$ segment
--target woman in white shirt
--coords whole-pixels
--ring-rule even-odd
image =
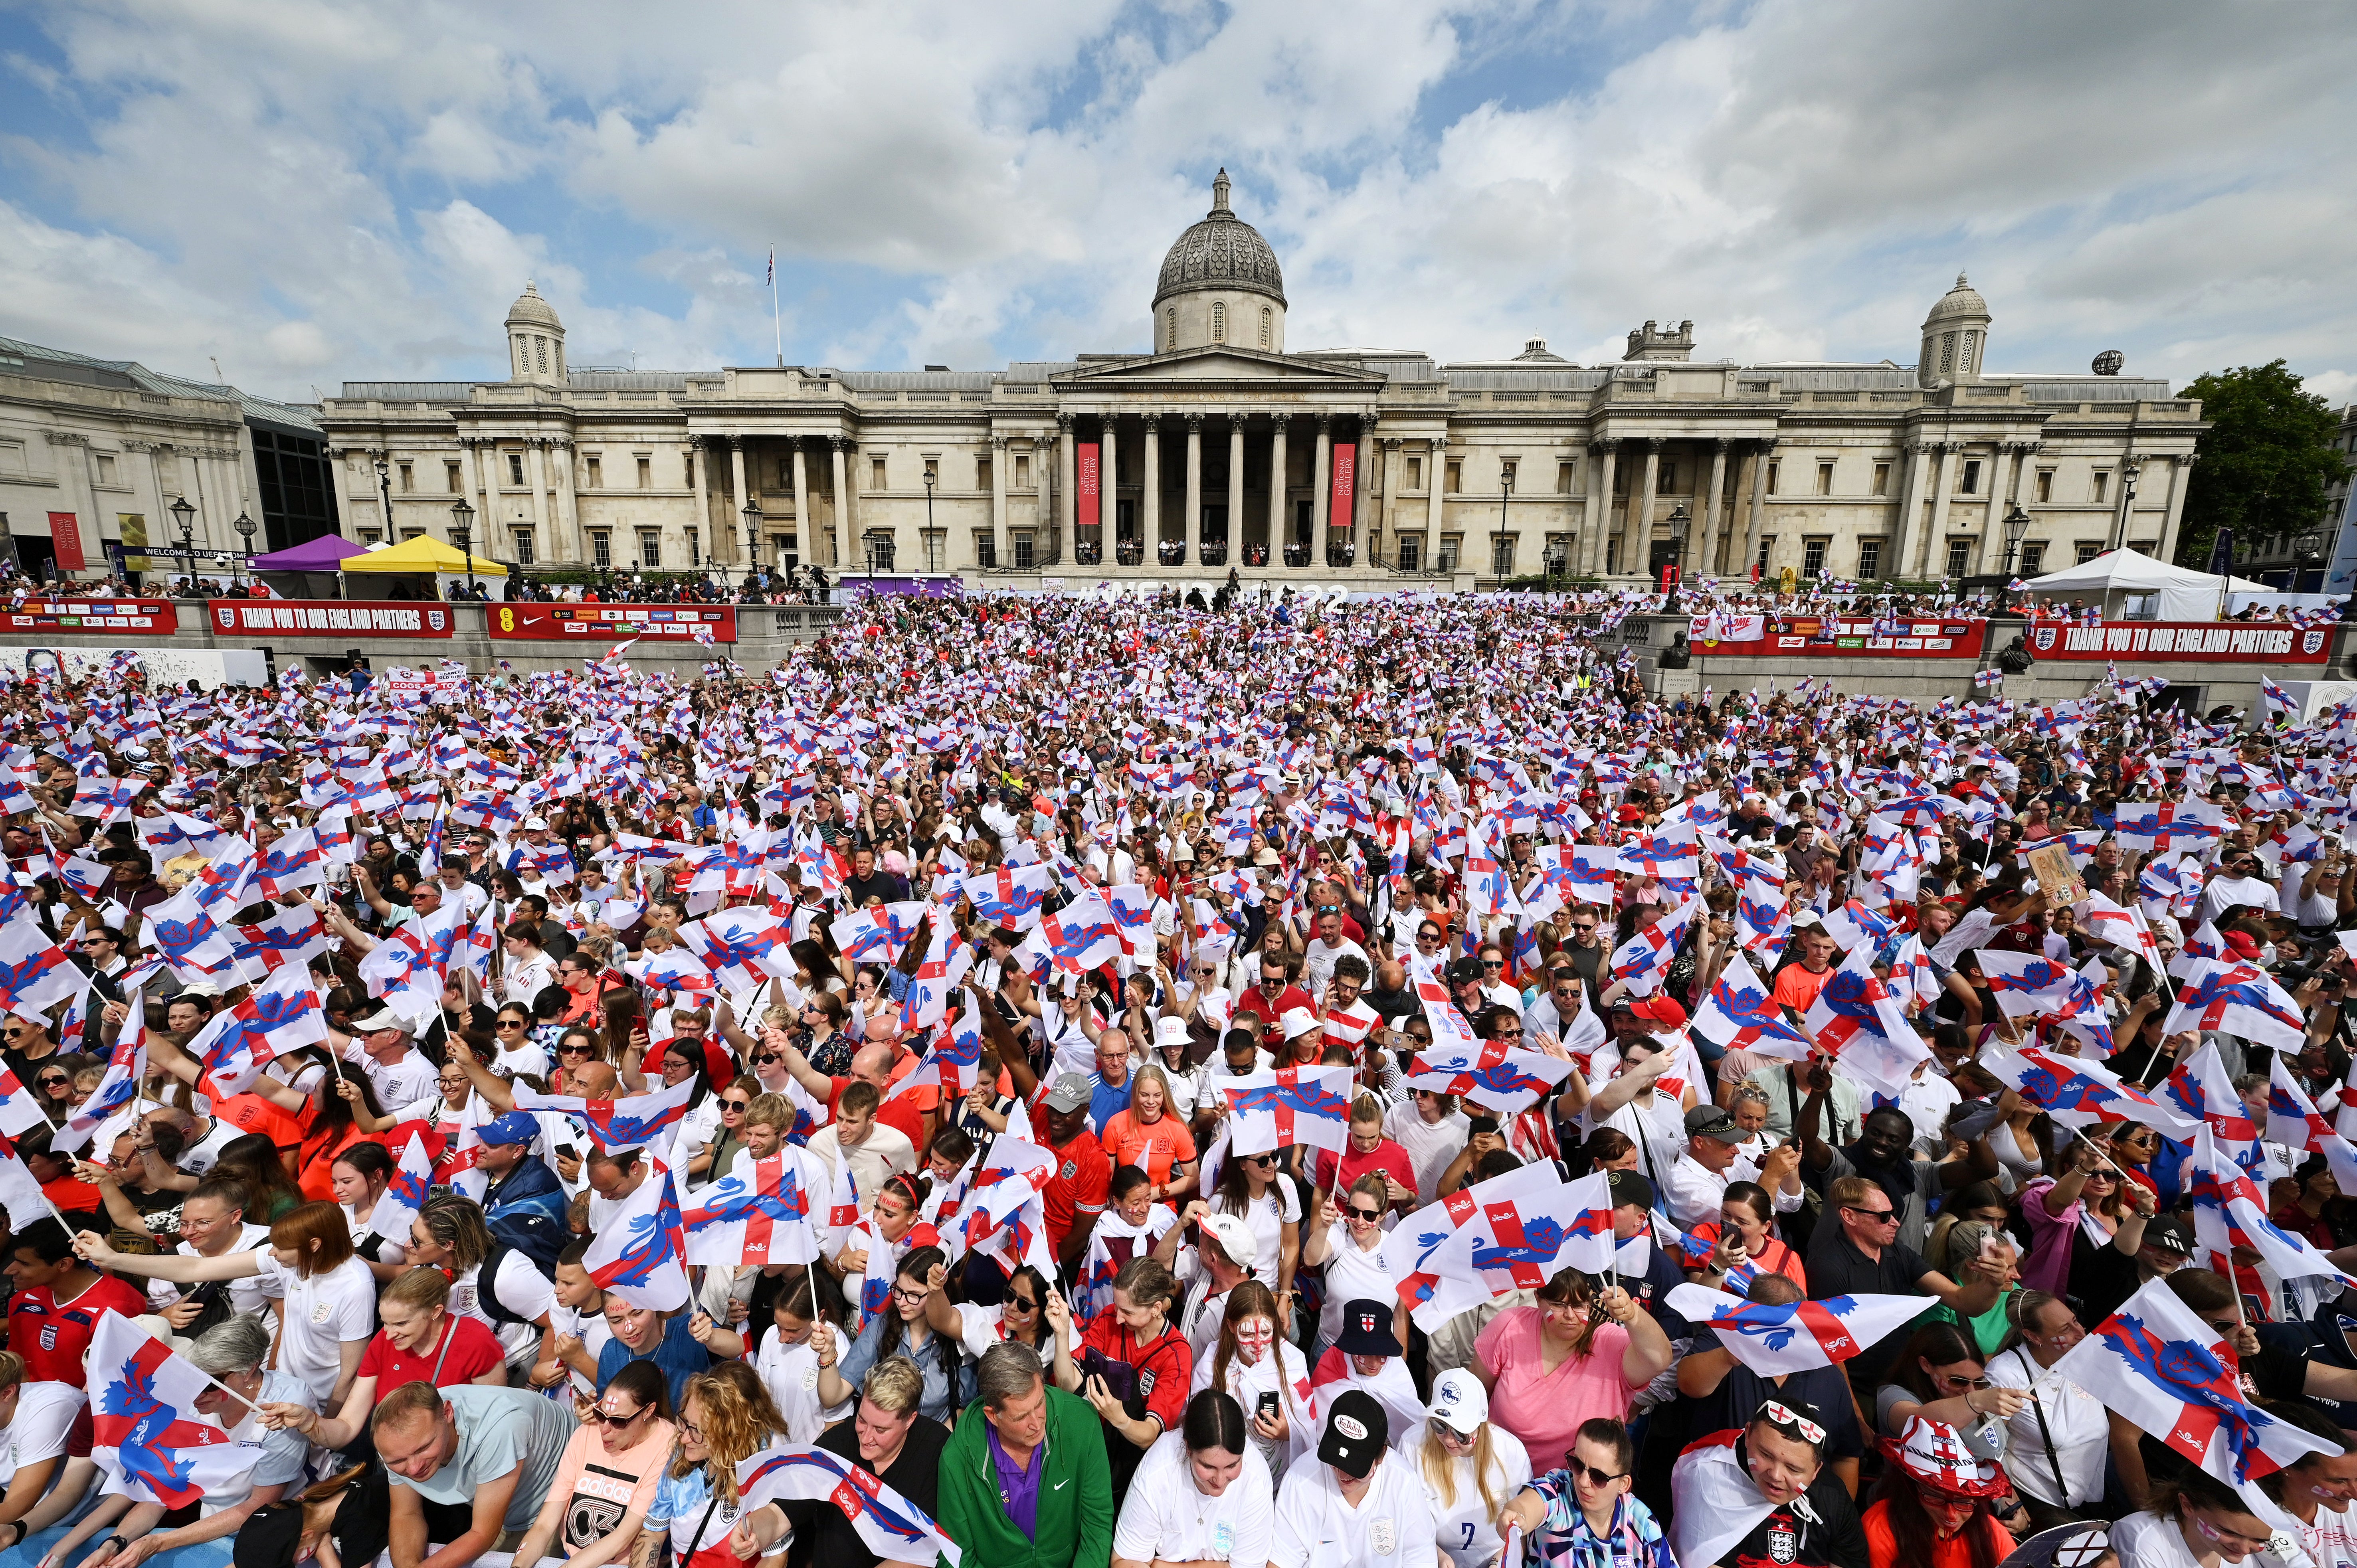
[[[1269,1289],[1256,1279],[1246,1279],[1234,1287],[1226,1304],[1215,1349],[1196,1359],[1190,1385],[1196,1392],[1212,1389],[1232,1396],[1245,1413],[1249,1438],[1269,1476],[1281,1479],[1290,1463],[1315,1440],[1315,1404],[1308,1367],[1294,1346],[1277,1334],[1277,1303]]]
[[[379,1204],[383,1201],[394,1166],[393,1155],[382,1144],[357,1142],[339,1153],[331,1163],[331,1189],[345,1216],[356,1253],[382,1286],[407,1268],[407,1254],[402,1237],[379,1235],[371,1227]]]
[[[814,1444],[827,1427],[851,1412],[851,1401],[830,1408],[817,1395],[821,1369],[813,1341],[818,1320],[812,1271],[807,1265],[786,1265],[785,1283],[773,1305],[773,1330],[762,1338],[755,1358],[755,1367],[785,1423],[783,1440],[796,1445]]]
[[[60,1381],[26,1381],[24,1359],[13,1352],[0,1351],[0,1487],[5,1487],[5,1499],[0,1499],[0,1531],[22,1537],[42,1530],[75,1509],[96,1473],[91,1460],[67,1458],[69,1434],[87,1403],[86,1391]],[[10,1530],[10,1525],[23,1525],[22,1531]]]
[[[1391,1298],[1396,1294],[1396,1282],[1382,1254],[1388,1205],[1386,1176],[1379,1171],[1357,1177],[1339,1207],[1329,1192],[1318,1195],[1318,1218],[1302,1242],[1301,1262],[1309,1267],[1324,1266],[1325,1295],[1311,1359],[1313,1367],[1340,1335],[1343,1305],[1351,1300]]]
[[[528,1256],[511,1249],[499,1249],[497,1259],[482,1210],[473,1200],[454,1193],[429,1198],[412,1225],[410,1247],[412,1263],[439,1268],[453,1278],[448,1309],[455,1315],[473,1317],[490,1328],[504,1348],[514,1385],[523,1383],[557,1302],[552,1283]]]
[[[2029,1509],[2034,1529],[2049,1529],[2066,1511],[2081,1511],[2103,1499],[2110,1425],[2103,1402],[2052,1369],[2064,1353],[2084,1339],[2086,1331],[2069,1305],[2043,1291],[2025,1290],[2015,1295],[2010,1307],[2014,1327],[2005,1345],[1985,1366],[1993,1386],[2025,1391],[2030,1397],[2007,1422],[2007,1470]]]
[[[1446,1372],[1435,1381],[1424,1427],[1401,1433],[1396,1445],[1400,1458],[1421,1476],[1431,1499],[1437,1550],[1458,1568],[1482,1568],[1496,1557],[1501,1543],[1496,1529],[1501,1509],[1533,1479],[1532,1463],[1523,1444],[1512,1434],[1488,1421],[1488,1394],[1472,1372],[1460,1369]]]
[[[1300,1246],[1301,1202],[1295,1183],[1277,1175],[1275,1150],[1243,1155],[1231,1152],[1211,1197],[1214,1210],[1243,1218],[1257,1242],[1255,1275],[1273,1290],[1287,1296]]]
[[[2267,1550],[2274,1528],[2253,1514],[2247,1502],[2227,1485],[2189,1466],[2175,1482],[2157,1482],[2151,1488],[2151,1507],[2122,1518],[2111,1527],[2109,1543],[2122,1568],[2216,1568],[2222,1563],[2251,1563],[2276,1568],[2287,1561]],[[2293,1551],[2290,1559],[2305,1562],[2304,1554]]]
[[[1142,1459],[1117,1519],[1112,1551],[1112,1568],[1146,1568],[1157,1563],[1226,1562],[1239,1568],[1265,1568],[1271,1548],[1274,1482],[1259,1454],[1246,1439],[1243,1413],[1236,1400],[1208,1388],[1190,1397],[1179,1429],[1157,1439]]]

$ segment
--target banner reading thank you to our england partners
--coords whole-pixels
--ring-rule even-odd
[[[1689,640],[1695,652],[1709,655],[1846,656],[1884,651],[1900,651],[1918,656],[1978,659],[1983,650],[1986,622],[1974,618],[1943,619],[1826,616],[1770,616],[1753,615],[1700,615],[1690,621]]]
[[[2041,619],[2029,628],[2029,647],[2040,660],[2180,660],[2320,664],[2328,660],[2332,635],[2331,627],[2303,627],[2279,623],[2213,622],[2210,623],[2113,622],[2087,625]]]
[[[231,599],[209,601],[210,622],[216,634],[242,634],[261,637],[295,636],[362,636],[449,639],[455,627],[449,607],[440,601],[330,601]]]

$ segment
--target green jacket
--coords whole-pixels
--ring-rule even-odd
[[[942,1453],[939,1477],[939,1521],[945,1533],[962,1548],[965,1563],[990,1568],[1100,1568],[1111,1559],[1114,1517],[1103,1427],[1094,1409],[1082,1398],[1049,1385],[1045,1450],[1034,1540],[1027,1540],[1012,1522],[1000,1501],[997,1470],[987,1445],[988,1421],[979,1402],[966,1410]]]

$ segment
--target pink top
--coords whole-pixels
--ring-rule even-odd
[[[1534,1466],[1558,1466],[1570,1450],[1578,1426],[1594,1417],[1626,1421],[1632,1398],[1643,1385],[1626,1383],[1621,1374],[1622,1359],[1631,1340],[1627,1330],[1610,1322],[1598,1325],[1588,1357],[1568,1357],[1550,1374],[1544,1372],[1541,1343],[1543,1318],[1538,1308],[1511,1307],[1491,1319],[1477,1338],[1477,1355],[1494,1378],[1489,1417],[1524,1444]]]
[[[2027,1185],[2022,1192],[2022,1212],[2031,1230],[2032,1240],[2029,1254],[2019,1267],[2022,1285],[2058,1295],[2065,1294],[2073,1249],[2073,1237],[2080,1229],[2084,1201],[2074,1199],[2059,1216],[2049,1213],[2043,1199],[2055,1185],[2051,1177],[2041,1177]]]

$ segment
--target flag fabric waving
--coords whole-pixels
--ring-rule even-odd
[[[848,1161],[831,1175],[825,1160],[787,1144],[773,1155],[757,1160],[748,1150],[740,1150],[725,1177],[692,1194],[683,1215],[689,1262],[701,1265],[744,1266],[812,1262],[857,1219],[856,1197]],[[813,1218],[813,1205],[823,1195],[826,1207]]]
[[[1674,1286],[1666,1299],[1669,1306],[1698,1328],[1709,1327],[1736,1359],[1761,1377],[1773,1377],[1846,1362],[1925,1314],[1922,1297],[1868,1294],[1776,1305],[1754,1303],[1696,1284]]]
[[[231,1490],[260,1458],[260,1443],[233,1441],[222,1427],[198,1415],[193,1403],[214,1381],[139,1326],[108,1307],[93,1327],[87,1365],[91,1422],[91,1457],[108,1477],[108,1489],[172,1509],[198,1504],[209,1491]]]
[[[1998,1079],[2015,1088],[2025,1101],[2042,1108],[2061,1125],[2078,1128],[2125,1119],[2138,1122],[2177,1141],[2190,1139],[2201,1122],[2173,1104],[2161,1102],[2091,1059],[2064,1056],[2036,1047],[2009,1047],[1993,1039],[1984,1050],[1980,1062]]]
[[[2169,1035],[2190,1031],[2221,1031],[2282,1050],[2298,1052],[2306,1039],[2306,1020],[2299,1007],[2264,969],[2240,961],[2200,961],[2193,967],[2162,1029]]]
[[[2220,1263],[2230,1263],[2233,1249],[2250,1249],[2285,1279],[2337,1278],[2354,1285],[2357,1281],[2334,1265],[2305,1238],[2283,1230],[2269,1219],[2266,1200],[2247,1173],[2220,1152],[2213,1135],[2206,1125],[2198,1132],[2187,1170],[2197,1240]]]
[[[1475,1185],[1410,1216],[1387,1236],[1382,1247],[1385,1264],[1400,1282],[1397,1289],[1417,1324],[1430,1331],[1458,1313],[1516,1289],[1536,1288],[1565,1267],[1599,1273],[1609,1268],[1618,1244],[1612,1230],[1609,1172],[1599,1171],[1573,1183],[1562,1182],[1551,1164],[1540,1163]]]
[[[844,1513],[868,1550],[885,1563],[931,1564],[938,1560],[958,1568],[962,1551],[922,1509],[863,1468],[830,1452],[816,1447],[772,1448],[758,1452],[736,1465],[737,1486],[745,1510],[785,1499],[828,1501]]]
[[[1763,1057],[1805,1060],[1816,1048],[1813,1040],[1786,1019],[1740,950],[1731,953],[1693,1022],[1694,1032],[1724,1047],[1747,1049]]]
[[[388,1185],[371,1209],[368,1232],[393,1240],[404,1247],[408,1246],[412,1223],[428,1197],[433,1163],[420,1133],[414,1132],[390,1176]]]
[[[1500,1042],[1481,1042],[1474,1052],[1436,1050],[1413,1058],[1406,1080],[1408,1087],[1467,1098],[1503,1116],[1512,1116],[1531,1105],[1567,1077],[1575,1065],[1569,1058],[1510,1047]]]
[[[671,1170],[659,1160],[651,1162],[638,1187],[621,1199],[593,1238],[583,1261],[593,1279],[601,1286],[619,1294],[636,1306],[670,1314],[685,1305],[689,1298],[683,1225]]]
[[[526,1088],[515,1089],[513,1098],[518,1111],[557,1112],[580,1117],[597,1145],[615,1154],[640,1148],[653,1148],[660,1159],[670,1147],[670,1132],[683,1117],[696,1085],[693,1079],[645,1094],[616,1100],[591,1101],[580,1097],[543,1094]]]
[[[1266,1070],[1218,1082],[1229,1100],[1233,1124],[1233,1153],[1243,1156],[1300,1144],[1341,1154],[1348,1146],[1348,1116],[1353,1070],[1348,1065]]]

